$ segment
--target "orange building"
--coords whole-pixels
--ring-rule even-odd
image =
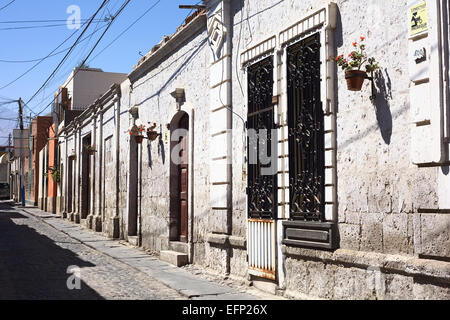
[[[37,205],[38,201],[39,183],[39,152],[44,148],[47,143],[49,135],[48,131],[52,123],[52,117],[46,116],[41,116],[34,118],[29,128],[31,132],[30,141],[30,153],[25,157],[24,162],[25,188],[25,197],[27,205]]]

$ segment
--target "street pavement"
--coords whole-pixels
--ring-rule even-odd
[[[164,300],[185,299],[231,300],[246,300],[271,299],[276,297],[253,291],[250,295],[249,290],[240,290],[235,287],[218,284],[194,274],[166,263],[138,249],[125,245],[54,215],[32,207],[23,208],[6,201],[0,201],[0,299],[54,299],[71,300],[85,299],[89,300],[110,299]]]

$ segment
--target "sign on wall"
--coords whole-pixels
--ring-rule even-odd
[[[415,5],[411,6],[409,10],[410,26],[409,30],[410,34],[410,36],[413,36],[428,30],[428,20],[427,5],[426,1],[421,1]]]

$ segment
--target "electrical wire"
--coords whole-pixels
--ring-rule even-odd
[[[131,1],[132,0],[127,0],[116,13],[112,18],[105,30],[99,38],[96,43],[87,56],[82,62],[81,65],[84,65],[89,58],[92,54],[100,42],[115,20],[125,8]],[[36,114],[38,115],[42,114],[51,104],[52,106],[53,101],[52,101],[43,109],[39,112]],[[80,69],[76,69],[72,76],[71,77],[68,81],[69,82],[73,79]],[[30,101],[26,102],[29,103],[29,102]]]
[[[28,26],[14,27],[10,27],[0,28],[0,31],[12,30],[16,30],[33,29],[46,28],[63,26],[67,26],[67,24],[65,23],[63,24],[55,24],[36,26]],[[98,21],[97,23],[99,23]]]
[[[67,22],[67,19],[50,19],[48,20],[25,20],[7,21],[0,21],[0,24],[8,24],[27,23],[41,23],[60,22]],[[89,21],[89,19],[80,19],[80,22],[85,22]],[[96,22],[98,20],[101,21],[101,19],[95,19]]]
[[[77,39],[69,50],[64,57],[57,66],[47,79],[46,79],[42,85],[32,96],[27,102],[27,104],[31,102],[36,96],[45,86],[55,74],[59,69],[76,46],[81,38],[87,30],[91,24],[93,20],[109,0],[104,0],[100,6],[91,18],[87,25],[84,29],[81,34]]]
[[[86,44],[85,44],[84,48],[78,56],[77,60],[84,56],[86,56],[85,55],[87,51],[89,46],[92,39],[93,33],[89,36],[89,38]],[[108,5],[103,9],[102,18],[106,17],[106,9],[109,13]],[[99,22],[97,22],[95,26],[95,33],[99,28]],[[112,19],[111,18],[111,14],[109,14],[109,16],[108,20]]]
[[[0,90],[4,89],[9,86],[15,83],[34,69],[44,61],[49,58],[61,53],[65,52],[70,49],[70,47],[55,53],[54,52],[58,49],[71,38],[79,31],[77,30],[76,30],[67,38],[54,49],[45,57],[36,61],[39,61],[19,76],[7,84],[1,87],[0,86]],[[78,42],[80,43],[87,39],[90,36],[88,36],[83,39]],[[99,31],[98,29],[89,35],[91,36],[95,33]]]
[[[116,41],[131,28],[139,21],[149,12],[160,3],[161,0],[159,0],[150,7],[139,17],[131,24],[125,29],[115,38],[106,46],[97,54],[89,61],[91,62],[94,60],[102,53],[106,50]]]
[[[15,2],[17,0],[13,0],[11,1],[7,4],[4,6],[0,8],[0,12],[1,11],[9,6]]]

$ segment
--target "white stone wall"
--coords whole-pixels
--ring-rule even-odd
[[[448,176],[442,173],[445,168],[420,168],[412,163],[411,152],[411,140],[410,92],[407,1],[365,1],[336,1],[338,9],[334,43],[339,54],[351,51],[353,41],[359,41],[360,36],[366,36],[367,52],[380,62],[381,70],[376,82],[377,96],[374,102],[370,102],[371,88],[368,80],[360,93],[347,91],[343,71],[337,69],[336,94],[336,165],[337,219],[339,223],[340,247],[346,249],[396,255],[448,257],[450,246],[450,223],[446,214],[418,214],[418,208],[449,208],[440,205],[446,204],[444,194],[448,194]],[[267,0],[263,1],[233,1],[234,22],[233,43],[233,111],[246,119],[247,93],[246,72],[240,68],[240,54],[273,36],[325,6],[329,1],[288,1]],[[242,132],[242,122],[239,117],[233,115],[233,230],[245,234],[246,209],[245,182],[242,160],[244,155]],[[279,285],[298,292],[309,293],[301,287],[295,289],[292,280],[298,273],[295,263],[306,264],[290,257],[285,261],[286,273],[286,282],[280,281]],[[331,273],[320,263],[320,274]],[[318,291],[317,296],[333,297]],[[356,291],[346,294],[357,296]]]
[[[448,259],[450,252],[449,217],[436,209],[450,209],[448,195],[450,179],[445,167],[419,167],[413,163],[411,149],[415,138],[412,130],[408,40],[407,1],[372,0],[367,2],[337,0],[336,24],[326,36],[322,36],[323,88],[322,97],[326,100],[327,160],[327,219],[338,223],[341,248],[333,252],[288,247],[281,244],[281,220],[288,218],[289,206],[280,206],[277,243],[278,264],[276,285],[288,295],[307,294],[323,298],[445,298],[450,296],[449,287]],[[170,206],[170,133],[166,126],[178,112],[177,107],[189,114],[191,126],[191,183],[189,244],[191,261],[223,273],[243,278],[247,275],[247,185],[244,160],[246,139],[243,120],[247,118],[247,81],[241,58],[243,52],[262,43],[266,50],[274,37],[275,84],[274,95],[281,96],[277,108],[282,124],[286,121],[286,68],[280,32],[324,8],[329,1],[305,1],[271,0],[251,1],[230,0],[217,2],[208,14],[208,26],[219,18],[217,38],[205,28],[182,43],[173,43],[161,60],[138,76],[136,69],[120,86],[120,99],[111,106],[101,106],[69,135],[67,150],[75,148],[77,152],[74,185],[75,212],[80,212],[79,184],[82,138],[92,131],[92,143],[98,146],[95,161],[95,178],[93,204],[94,214],[101,216],[102,231],[112,238],[117,221],[119,238],[136,241],[129,233],[130,196],[138,199],[138,240],[144,248],[157,252],[169,248]],[[367,51],[380,62],[381,69],[376,81],[377,95],[375,102],[370,100],[371,90],[368,80],[360,93],[347,91],[343,72],[334,67],[328,70],[327,56],[350,51],[352,41],[358,41],[360,36],[366,36]],[[162,138],[135,147],[127,131],[135,120],[137,124],[157,123]],[[130,169],[131,147],[137,148],[139,165],[135,173]],[[172,94],[178,88],[184,88],[185,101],[178,105]],[[138,193],[129,192],[134,175],[138,178]],[[313,19],[311,23],[324,33],[322,25]],[[284,178],[279,185],[286,187],[288,179]],[[152,56],[147,57],[140,62],[144,65]],[[225,160],[231,160],[231,172]]]
[[[140,231],[142,235],[142,244],[145,248],[156,251],[167,249],[169,240],[169,199],[170,161],[170,133],[166,126],[172,119],[177,112],[177,102],[170,94],[177,88],[184,88],[186,99],[180,109],[188,113],[194,125],[190,129],[193,133],[194,158],[193,169],[193,207],[194,227],[193,242],[204,242],[209,216],[209,173],[208,150],[209,146],[208,131],[208,75],[206,71],[208,49],[205,32],[199,32],[184,45],[169,53],[167,57],[158,65],[132,84],[132,91],[128,94],[122,92],[122,100],[124,105],[138,108],[138,117],[135,123],[147,125],[157,123],[157,131],[162,133],[161,139],[150,142],[146,139],[138,148],[140,163],[139,176],[140,204],[139,202]],[[132,124],[132,116],[128,113],[123,115],[121,119],[122,131],[126,131]],[[124,133],[120,143],[123,156],[128,152],[130,137]],[[120,172],[127,170],[125,165]]]

